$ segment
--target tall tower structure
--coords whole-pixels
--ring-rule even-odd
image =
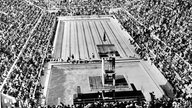
[[[114,45],[112,44],[100,44],[102,45],[97,45],[99,55],[102,61],[102,67],[101,72],[102,76],[101,74],[102,78],[102,84],[104,87],[107,86],[115,87],[115,57],[118,56],[119,56],[119,54]]]
[[[113,55],[108,56],[110,57],[104,57],[100,58],[102,59],[102,80],[103,86],[115,86],[115,56]]]

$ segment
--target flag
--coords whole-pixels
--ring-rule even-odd
[[[106,40],[106,31],[104,31],[103,41],[105,42]]]

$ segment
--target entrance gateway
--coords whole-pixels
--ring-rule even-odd
[[[97,45],[98,53],[102,62],[101,63],[101,76],[93,76],[89,77],[89,81],[91,90],[96,92],[86,93],[81,93],[81,87],[79,86],[77,86],[77,94],[74,94],[73,99],[74,104],[78,104],[91,103],[98,101],[103,102],[111,102],[119,100],[132,100],[139,99],[144,100],[144,96],[142,92],[141,91],[136,89],[133,83],[129,84],[127,82],[123,75],[116,75],[115,70],[115,58],[119,56],[120,56],[117,50],[116,49],[114,44],[100,44],[102,45]],[[130,88],[131,85],[131,90]]]

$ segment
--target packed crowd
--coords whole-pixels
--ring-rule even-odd
[[[47,52],[51,52],[52,48],[51,44],[49,44],[51,39],[53,35],[53,29],[55,26],[55,14],[45,13],[37,7],[26,2],[22,0],[0,0],[0,11],[1,9],[0,16],[1,20],[0,21],[0,33],[1,31],[0,40],[0,77],[1,75],[0,82],[1,84],[7,76],[7,74],[14,62],[19,57],[17,62],[14,66],[12,71],[8,79],[3,87],[3,93],[15,97],[17,101],[15,105],[17,107],[19,107],[19,103],[28,108],[34,108],[39,98],[41,89],[40,80],[40,75],[43,70],[44,61],[47,61]],[[21,53],[21,55],[18,54]]]
[[[105,0],[100,2],[88,0],[89,1],[75,2],[66,2],[61,5],[62,7],[60,8],[62,8],[60,12],[59,11],[59,15],[64,15],[62,16],[69,15],[67,16],[74,15],[107,15],[109,14],[109,10],[112,8],[116,8],[121,6],[125,1],[125,0],[120,1],[112,0]]]
[[[48,9],[49,4],[48,1],[42,0],[26,0],[29,2],[32,4],[33,4],[41,8],[42,9]],[[51,0],[49,0],[49,1],[50,1]]]
[[[61,11],[56,15],[108,15],[111,8],[122,7],[122,10],[113,13],[122,25],[134,39],[130,42],[136,46],[136,52],[140,55],[142,59],[150,59],[154,64],[162,73],[167,79],[174,89],[174,99],[164,98],[158,99],[154,99],[150,102],[140,101],[132,101],[108,103],[97,102],[92,104],[67,106],[62,103],[58,105],[51,106],[47,106],[47,108],[95,108],[99,107],[108,108],[114,108],[112,107],[122,108],[188,108],[192,107],[191,98],[192,100],[192,69],[190,64],[192,64],[192,54],[190,49],[192,48],[191,27],[191,20],[192,4],[185,0],[173,0],[174,2],[162,0],[148,0],[136,1],[130,0],[130,3],[125,4],[124,0],[107,0],[100,2],[93,2],[87,1],[79,2],[63,3]],[[3,93],[7,94],[14,97],[18,100],[15,105],[17,108],[21,104],[25,107],[30,108],[34,108],[38,107],[39,98],[41,95],[41,91],[42,87],[40,83],[40,77],[43,70],[44,63],[50,58],[50,54],[52,50],[52,43],[56,22],[55,18],[56,14],[45,13],[39,8],[22,0],[0,0],[0,76],[0,83],[1,85],[11,67],[17,58],[23,47],[26,43],[26,46],[13,69],[12,73],[6,82],[3,88]],[[41,7],[47,7],[42,1],[30,0],[32,3]],[[129,11],[133,17],[128,14]],[[29,39],[28,43],[25,42]]]
[[[29,38],[30,32],[33,28],[42,14],[41,10],[31,5],[30,5],[22,0],[0,0],[0,11],[1,9],[0,16],[0,33],[1,31],[0,40],[0,84],[0,86],[10,68],[15,60],[26,41]]]
[[[0,8],[1,12],[0,13],[1,19],[0,24],[1,22],[0,29],[0,47],[1,59],[0,63],[1,85],[5,78],[8,78],[3,86],[3,93],[15,97],[17,101],[15,105],[17,108],[20,105],[30,108],[31,107],[37,107],[38,100],[40,96],[41,88],[40,80],[41,72],[43,72],[43,68],[44,62],[50,58],[50,54],[52,49],[52,44],[51,40],[54,33],[53,28],[55,31],[55,14],[51,14],[46,12],[34,5],[35,3],[31,1],[14,0],[14,1],[10,0],[0,1]],[[99,8],[96,6],[100,5],[95,3],[92,8],[92,3],[83,2],[81,3],[72,3],[66,8],[71,8],[74,10],[68,13],[75,15],[82,14],[80,15],[96,14],[100,13],[101,14],[106,14],[106,13],[101,4]],[[88,5],[87,7],[91,8],[86,10],[81,9],[81,12],[77,12],[77,8],[75,7],[81,8],[82,4],[83,5]],[[9,77],[6,76],[8,72],[16,60],[17,60]],[[93,13],[97,11],[99,13]]]
[[[48,105],[46,108],[191,108],[192,106],[191,100],[187,99],[189,100],[177,99],[172,99],[164,97],[160,98],[162,99],[155,99],[149,102],[141,100],[137,99],[139,100],[122,101],[110,102],[107,103],[103,101],[104,102],[97,102],[86,104],[67,105],[66,105],[61,102],[57,105],[53,105],[53,106]]]
[[[190,21],[191,13],[190,15],[191,10],[190,6],[191,4],[186,1],[179,0],[176,2],[172,3],[160,0],[149,0],[145,1],[130,1],[131,5],[129,4],[123,7],[122,10],[117,12],[118,13],[113,13],[125,29],[130,33],[133,38],[130,42],[136,46],[136,52],[140,55],[142,59],[150,59],[154,64],[162,73],[173,87],[174,99],[165,98],[159,99],[155,99],[148,103],[143,104],[139,104],[128,102],[132,104],[122,104],[125,106],[116,106],[116,104],[101,104],[101,103],[86,105],[86,107],[91,108],[99,107],[109,108],[112,107],[117,107],[124,108],[122,107],[131,108],[166,108],[188,108],[192,107],[191,101],[192,97],[191,91],[192,87],[191,78],[192,80],[192,69],[190,65],[192,58],[190,51],[191,47],[191,40],[190,33],[191,35]],[[52,108],[58,107],[61,108],[65,107],[70,108],[70,107],[63,104],[55,106],[49,107]],[[83,14],[91,15],[89,14],[77,11],[72,14],[73,15]],[[78,108],[85,107],[83,104],[79,106],[70,106],[72,107]],[[70,11],[65,11],[69,14],[63,14],[66,15],[71,15]],[[131,13],[132,17],[131,18],[127,11]],[[108,14],[107,12],[103,14]],[[171,25],[175,24],[175,26]]]
[[[175,2],[169,2],[161,0],[147,0],[149,1],[144,1],[144,5],[133,6],[134,9],[131,8],[131,6],[126,6],[130,8],[124,8],[116,13],[114,13],[117,18],[124,28],[130,33],[133,38],[134,39],[130,41],[135,45],[139,45],[138,46],[135,51],[144,59],[150,58],[150,59],[155,65],[162,73],[173,87],[173,92],[175,95],[176,99],[187,100],[185,101],[177,102],[177,104],[182,104],[192,97],[191,91],[192,87],[192,78],[191,74],[192,70],[191,65],[191,40],[192,39],[190,35],[191,33],[190,23],[191,9],[192,11],[191,4],[187,1],[179,0]],[[129,10],[133,17],[128,14]],[[137,1],[136,4],[140,4]]]
[[[4,84],[3,93],[4,93],[14,97],[21,102],[23,106],[28,108],[32,108],[36,107],[40,94],[41,90],[40,77],[41,73],[43,70],[44,61],[46,61],[47,57],[47,52],[50,52],[52,48],[50,44],[50,39],[52,36],[52,30],[54,27],[55,19],[55,15],[49,13],[45,13],[42,18],[38,26],[32,34],[32,35],[22,55],[20,56],[18,61],[15,66],[13,71],[10,76],[10,77],[5,85]],[[18,101],[17,103],[16,107],[18,105]]]
[[[179,56],[180,56],[185,60],[190,63],[191,63],[192,59],[192,57],[190,49],[192,44],[191,43],[192,38],[190,36],[192,32],[191,25],[192,27],[191,20],[192,22],[191,15],[192,11],[191,7],[192,5],[189,1],[181,0],[175,0],[171,2],[164,1],[160,0],[154,1],[150,0],[148,1],[143,3],[143,5],[135,12],[134,16],[137,16],[137,19],[142,22],[145,26],[151,30],[151,32],[161,40],[169,47],[175,51],[173,52],[177,52]],[[130,12],[134,13],[132,11],[132,10]]]

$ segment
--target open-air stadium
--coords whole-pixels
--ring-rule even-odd
[[[191,0],[0,0],[0,108],[192,108],[192,26],[192,4]]]

